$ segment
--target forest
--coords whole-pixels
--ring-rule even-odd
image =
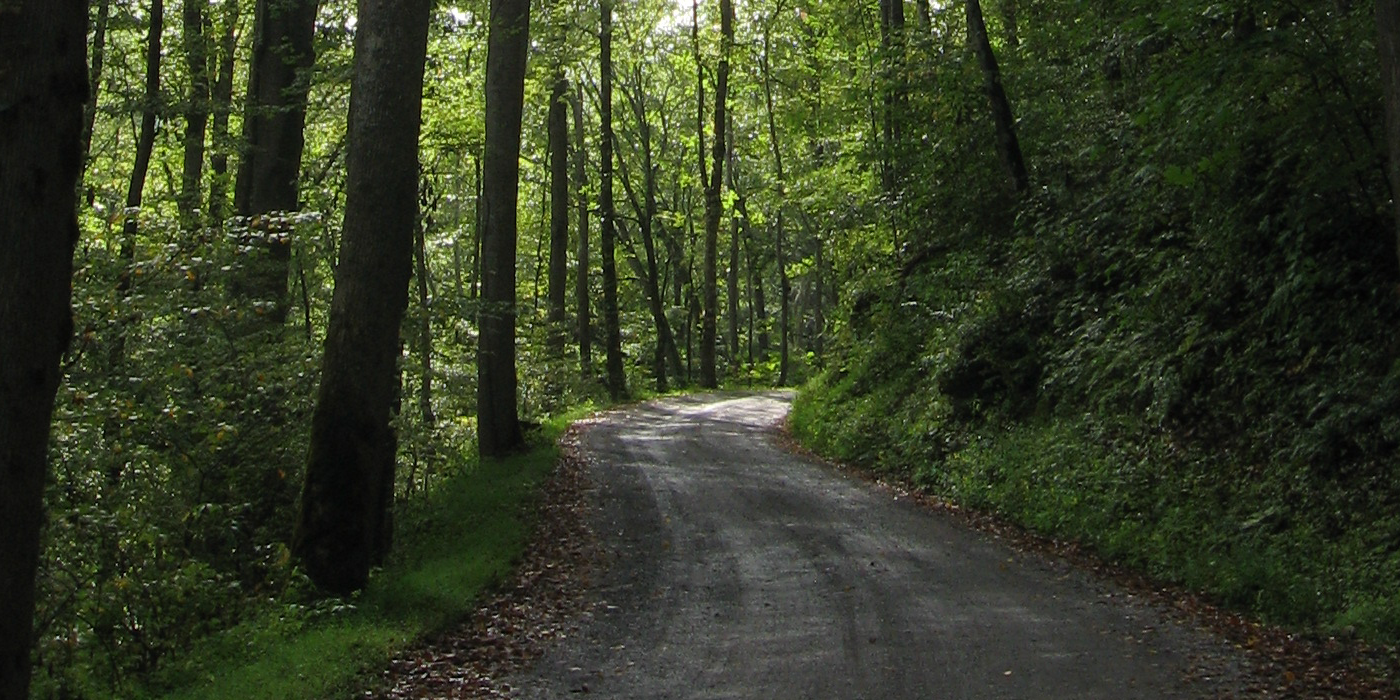
[[[789,428],[808,449],[1061,540],[1274,625],[1360,640],[1393,654],[1400,637],[1400,271],[1395,192],[1400,176],[1400,2],[1340,0],[957,0],[690,0],[0,0],[0,698],[192,697],[214,661],[259,635],[325,634],[409,605],[383,581],[468,526],[506,551],[474,574],[478,590],[509,565],[561,425],[600,406],[678,389],[798,386]],[[352,666],[445,622],[430,615],[355,647]]]

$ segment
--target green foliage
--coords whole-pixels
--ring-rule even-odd
[[[891,256],[844,254],[837,264],[850,266],[836,354],[800,395],[791,418],[799,435],[820,452],[903,474],[926,488],[1057,536],[1084,542],[1117,560],[1213,594],[1223,602],[1289,625],[1355,628],[1374,640],[1400,641],[1396,596],[1396,448],[1400,443],[1400,354],[1392,330],[1400,321],[1387,186],[1381,170],[1381,116],[1369,11],[1265,2],[1236,7],[1206,1],[1143,5],[1126,1],[1023,5],[1019,47],[1002,46],[1000,58],[1036,189],[1019,201],[1011,200],[996,162],[975,69],[956,47],[959,20],[945,11],[936,21],[929,50],[938,60],[909,68],[922,76],[909,99],[936,119],[901,201],[918,223]],[[852,251],[893,224],[836,231],[837,250]]]
[[[473,464],[474,446],[455,453],[452,461],[465,467],[430,493],[398,511],[397,548],[388,567],[373,578],[369,589],[351,599],[271,605],[243,624],[196,647],[193,652],[166,666],[145,690],[155,696],[170,698],[311,698],[344,696],[407,644],[462,618],[472,610],[483,590],[502,579],[525,546],[531,515],[530,504],[541,480],[552,470],[559,456],[554,443],[567,422],[555,421],[536,437],[532,452],[512,459]]]

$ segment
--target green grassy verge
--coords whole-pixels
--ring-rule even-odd
[[[952,420],[935,387],[910,374],[893,381],[858,386],[847,377],[819,377],[800,392],[790,419],[797,438],[819,454],[902,478],[962,505],[994,514],[1039,533],[1083,544],[1109,560],[1203,593],[1223,604],[1292,628],[1351,633],[1382,645],[1400,642],[1400,596],[1393,583],[1400,579],[1400,518],[1357,509],[1341,527],[1328,521],[1339,506],[1324,494],[1296,492],[1262,468],[1239,463],[1230,452],[1208,452],[1183,446],[1170,435],[1131,416],[1041,416],[969,426]]]
[[[368,589],[351,599],[296,605],[277,602],[245,623],[202,642],[185,657],[163,667],[142,696],[195,700],[304,700],[347,696],[366,676],[384,668],[396,650],[469,614],[484,589],[501,580],[523,551],[530,530],[533,498],[558,459],[556,440],[570,420],[566,417],[551,421],[533,440],[530,451],[510,459],[477,463],[464,455],[468,467],[430,496],[399,514],[393,563],[374,576]]]

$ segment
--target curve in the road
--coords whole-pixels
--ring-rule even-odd
[[[791,394],[774,392],[752,395],[679,398],[644,404],[606,415],[584,431],[580,444],[597,486],[597,529],[610,558],[591,621],[511,685],[524,697],[572,697],[581,692],[615,698],[908,698],[1066,700],[1217,697],[1234,672],[1226,649],[1208,636],[1179,626],[1112,585],[1056,560],[1012,550],[991,538],[776,445],[770,430],[786,414]],[[1210,659],[1211,675],[1202,675],[1202,658]]]

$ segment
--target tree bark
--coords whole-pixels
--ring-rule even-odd
[[[775,263],[779,271],[780,291],[779,307],[780,343],[779,385],[787,385],[789,377],[790,351],[790,311],[791,285],[786,266],[786,251],[784,210],[786,189],[784,167],[776,123],[772,71],[770,63],[771,39],[766,26],[763,35],[763,49],[760,59],[768,127],[779,191],[778,211],[775,222]]]
[[[988,97],[994,122],[996,149],[1016,193],[1020,194],[1029,190],[1029,179],[1016,132],[1013,112],[1003,86],[999,67],[988,37],[979,0],[966,0],[966,11],[970,45],[977,56],[984,78],[984,89]]]
[[[473,224],[472,249],[472,260],[469,278],[469,298],[474,300],[480,297],[482,240],[484,235],[485,223],[484,186],[482,168],[482,158],[478,155],[474,155],[473,160],[475,208]]]
[[[739,310],[740,218],[736,211],[731,217],[728,264],[726,271],[727,306],[727,334],[726,338],[729,354],[728,362],[732,371],[739,367],[739,333],[740,325]],[[726,154],[730,190],[737,193],[736,157],[735,153],[733,117],[731,112],[728,126]]]
[[[613,185],[612,56],[613,0],[600,0],[600,120],[601,124],[599,213],[601,224],[603,310],[606,356],[607,386],[611,397],[615,400],[623,398],[627,392],[621,348],[621,338],[616,265],[616,229]]]
[[[258,0],[244,122],[245,152],[239,168],[235,190],[235,208],[238,215],[252,219],[250,236],[255,252],[232,281],[230,289],[233,298],[267,306],[259,316],[268,323],[280,326],[286,319],[291,230],[284,217],[268,215],[299,211],[299,174],[304,146],[304,125],[310,70],[314,62],[314,29],[319,4],[317,0]]]
[[[430,428],[435,425],[435,416],[432,406],[433,354],[432,319],[432,296],[429,284],[429,270],[426,255],[426,235],[431,226],[431,217],[421,219],[415,227],[414,246],[415,276],[421,315],[418,344],[420,355],[419,411],[424,425]],[[428,204],[420,200],[420,204]]]
[[[551,345],[557,353],[562,354],[567,333],[565,308],[567,295],[569,219],[568,124],[568,83],[561,66],[557,68],[549,106],[548,124],[551,178],[550,183],[550,243],[548,285],[548,319]]]
[[[390,419],[398,391],[399,329],[407,304],[418,203],[418,146],[423,74],[431,0],[359,0],[348,133],[352,141],[347,158],[346,214],[322,365],[322,378],[312,421],[309,455],[293,547],[312,582],[325,591],[342,595],[365,587],[371,566],[382,559],[387,548],[396,443]]]
[[[208,195],[207,215],[210,225],[221,228],[228,209],[227,195],[228,185],[228,155],[231,149],[229,130],[229,119],[231,114],[237,31],[240,14],[240,0],[225,0],[223,15],[224,23],[219,45],[218,67],[211,93],[211,106],[212,120],[210,138],[212,149],[209,166],[211,174]]]
[[[583,110],[582,83],[575,85],[575,93],[572,103],[574,126],[574,192],[577,210],[577,251],[575,288],[577,323],[577,337],[581,375],[586,377],[592,374],[592,337],[589,280],[590,275],[589,226],[589,206],[586,190],[586,174],[587,156],[585,146]]]
[[[1016,0],[1000,0],[1000,6],[1002,15],[1004,35],[1007,47],[1013,51],[1020,46],[1020,42],[1017,4]]]
[[[100,0],[96,19],[93,25],[93,35],[91,57],[91,65],[89,73],[89,97],[85,106],[84,123],[81,139],[81,151],[85,167],[90,158],[91,144],[96,118],[98,97],[100,90],[106,54],[106,34],[110,18],[110,8],[111,0]]]
[[[1400,0],[1375,0],[1375,14],[1378,33],[1378,46],[1380,55],[1381,81],[1385,100],[1386,132],[1389,155],[1387,171],[1391,187],[1395,225],[1395,241],[1397,257],[1400,258]]]
[[[905,21],[903,0],[880,0],[882,49],[884,54],[883,118],[884,152],[882,172],[882,184],[886,195],[895,196],[902,183],[904,170],[902,141],[904,112],[908,101],[907,90],[904,86],[905,40]]]
[[[84,102],[90,89],[86,39],[88,3],[69,0],[22,0],[8,4],[0,25],[0,269],[0,439],[0,604],[0,700],[28,700],[29,694],[36,574],[39,558],[51,415],[61,375],[60,360],[72,333],[71,297],[72,255],[78,235],[76,182],[83,166]]]
[[[932,30],[932,9],[929,0],[916,0],[916,6],[919,17],[919,26],[926,34]]]
[[[185,0],[182,12],[182,28],[187,69],[191,78],[185,111],[185,126],[181,189],[177,202],[181,217],[181,226],[186,230],[197,228],[201,223],[199,212],[205,151],[205,142],[209,116],[210,92],[208,53],[205,29],[208,0]]]
[[[492,0],[486,71],[485,150],[483,194],[486,214],[482,242],[482,296],[478,366],[478,450],[483,457],[503,456],[523,445],[517,402],[518,393],[515,356],[517,216],[520,150],[525,71],[529,41],[529,0]]]
[[[644,196],[639,203],[629,184],[630,179],[624,168],[622,180],[638,216],[640,234],[643,244],[645,259],[639,271],[644,284],[648,305],[656,332],[656,344],[653,366],[657,392],[664,392],[668,389],[667,374],[668,363],[679,383],[684,383],[679,353],[669,321],[665,313],[665,303],[655,242],[654,229],[658,213],[656,174],[652,148],[652,129],[645,103],[646,98],[639,68],[635,80],[635,91],[626,91],[636,120],[643,162]],[[619,165],[626,164],[619,158]]]
[[[117,292],[123,299],[130,294],[135,263],[136,238],[139,230],[139,210],[142,204],[144,188],[152,157],[157,128],[160,91],[161,37],[163,30],[163,0],[152,0],[149,9],[150,16],[147,37],[145,88],[135,161],[129,178],[122,235],[119,252],[123,267],[118,279]],[[112,356],[119,360],[124,353],[125,339],[125,322],[118,324],[118,331],[112,347]]]
[[[713,137],[711,143],[711,167],[705,193],[702,335],[700,349],[700,385],[712,389],[719,385],[716,365],[718,301],[717,261],[718,255],[718,234],[722,211],[721,193],[725,153],[726,108],[731,49],[734,41],[733,8],[731,0],[720,0],[721,24],[721,52],[716,73],[715,106],[713,117]]]

